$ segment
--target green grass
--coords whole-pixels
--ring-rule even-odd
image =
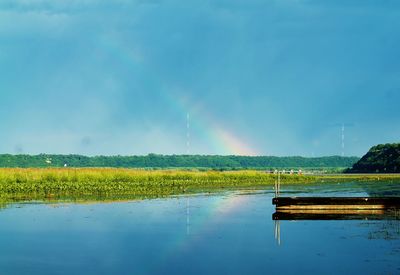
[[[268,185],[274,183],[276,176],[259,171],[227,171],[223,172],[211,171],[200,172],[196,171],[160,170],[154,171],[127,169],[110,169],[98,168],[88,169],[0,169],[0,197],[31,198],[66,196],[109,195],[128,195],[147,196],[180,194],[194,190],[241,187],[251,187]],[[315,177],[291,175],[282,175],[281,182],[308,182],[313,181]]]
[[[325,174],[327,175],[318,176],[317,179],[319,180],[332,182],[333,181],[386,181],[399,181],[400,179],[400,174]]]
[[[229,188],[261,188],[275,183],[277,176],[260,171],[192,171],[170,170],[158,170],[154,171],[131,169],[94,168],[68,169],[61,168],[43,169],[34,168],[22,169],[13,169],[5,168],[0,170],[0,201],[21,200],[47,200],[65,198],[77,199],[92,198],[104,198],[113,200],[117,198],[126,199],[134,197],[159,197],[187,193],[212,191]],[[309,183],[321,181],[370,180],[400,180],[400,175],[339,175],[318,176],[298,175],[280,175],[281,183]]]

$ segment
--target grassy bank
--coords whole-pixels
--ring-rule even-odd
[[[203,172],[193,171],[161,170],[155,171],[124,169],[89,168],[91,169],[0,169],[0,197],[33,197],[37,198],[53,196],[78,195],[110,195],[114,194],[146,196],[180,194],[194,190],[237,187],[251,187],[267,185],[274,183],[276,176],[259,171],[230,171],[223,172],[209,171]],[[284,175],[280,177],[282,182],[310,182],[316,179],[310,176]]]
[[[371,173],[369,174],[327,174],[322,176],[318,176],[317,178],[318,180],[327,181],[353,181],[351,180],[358,181],[400,181],[400,173],[394,174],[393,172],[392,174],[388,173],[388,174]]]
[[[61,169],[54,168],[52,169],[0,169],[0,199],[3,200],[64,198],[63,197],[77,198],[98,196],[113,197],[128,197],[132,196],[143,197],[157,197],[192,192],[207,191],[225,188],[255,188],[274,184],[278,176],[260,171],[226,171],[222,172],[212,171],[195,171],[161,170],[154,171],[142,170],[101,168]],[[291,175],[280,175],[281,183],[308,183],[320,181],[371,180],[400,180],[400,175],[345,175],[340,174],[327,176]]]

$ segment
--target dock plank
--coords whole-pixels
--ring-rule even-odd
[[[400,197],[280,197],[276,198],[273,198],[272,202],[276,207],[276,211],[287,210],[305,210],[309,209],[320,210],[331,210],[338,209],[342,210],[361,209],[367,209],[382,210],[394,208],[400,208]]]
[[[397,210],[390,211],[390,210],[383,211],[381,210],[367,210],[345,210],[344,211],[338,210],[327,211],[323,210],[297,211],[279,211],[275,212],[272,216],[273,220],[400,220],[400,212]]]

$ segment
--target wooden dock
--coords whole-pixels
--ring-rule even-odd
[[[278,198],[273,198],[272,203],[276,206],[276,210],[333,210],[331,209],[340,210],[338,209],[345,210],[355,209],[362,210],[360,209],[369,210],[381,210],[393,208],[400,208],[400,197],[276,197]]]
[[[400,197],[279,197],[277,198],[273,198],[273,204],[276,205],[276,211],[273,215],[273,220],[336,220],[359,219],[400,219]]]
[[[314,210],[310,211],[304,210],[296,211],[290,210],[292,211],[278,211],[273,214],[272,217],[273,220],[400,220],[400,210],[338,210],[334,211],[318,210]]]

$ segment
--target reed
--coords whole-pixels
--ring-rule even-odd
[[[5,197],[40,197],[66,195],[118,194],[141,195],[165,195],[185,193],[194,190],[236,187],[250,187],[270,185],[275,182],[276,176],[259,171],[202,171],[158,170],[154,171],[131,169],[98,168],[64,169],[37,169],[33,168],[23,169],[6,169],[0,169],[0,196]],[[308,182],[313,181],[315,177],[292,175],[282,175],[281,182]]]
[[[31,168],[2,168],[0,172],[0,200],[15,199],[35,199],[69,197],[76,198],[91,196],[113,197],[118,196],[157,197],[191,192],[206,191],[227,188],[255,188],[267,186],[275,183],[277,176],[260,171],[194,171],[172,170],[150,170],[103,168],[51,168],[47,169]],[[400,175],[337,175],[325,176],[291,175],[280,175],[281,184],[292,183],[308,183],[320,181],[371,180],[387,180],[400,179]]]

